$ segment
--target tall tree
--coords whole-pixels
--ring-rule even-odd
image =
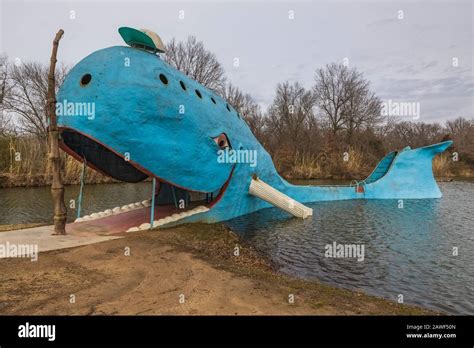
[[[376,125],[383,121],[381,114],[381,101],[369,89],[369,82],[364,79],[362,74],[341,64],[332,63],[316,71],[314,92],[318,101],[319,108],[323,117],[327,122],[333,133],[336,134],[342,130],[347,130],[350,138],[355,130],[359,130],[363,127],[371,127]]]
[[[268,115],[269,131],[273,133],[279,147],[284,144],[291,147],[294,152],[300,151],[303,152],[308,139],[305,138],[306,131],[315,125],[316,121],[314,110],[316,104],[316,100],[312,91],[307,90],[298,83],[291,84],[286,82],[277,86],[276,95],[268,111]]]
[[[9,123],[9,119],[4,111],[4,107],[3,102],[5,97],[8,93],[7,85],[8,67],[7,65],[8,61],[6,56],[0,56],[0,136],[6,136],[7,130]]]
[[[237,111],[245,120],[248,124],[254,135],[264,143],[264,135],[265,119],[260,107],[252,97],[250,94],[244,94],[239,88],[229,82],[222,93],[222,97],[227,100],[229,104],[233,106]]]
[[[46,144],[48,135],[47,110],[46,106],[47,102],[48,86],[48,67],[40,63],[34,62],[29,62],[12,66],[7,77],[6,87],[9,91],[3,97],[3,110],[16,116],[16,120],[18,132],[36,136]],[[55,84],[56,92],[62,83],[67,73],[67,68],[61,67],[55,72]]]
[[[454,141],[454,146],[460,150],[461,156],[463,159],[467,159],[474,163],[474,119],[469,120],[462,117],[459,117],[454,120],[446,122],[446,131]]]
[[[166,46],[166,54],[163,56],[165,61],[177,69],[203,85],[221,94],[225,86],[224,68],[218,61],[215,55],[206,49],[201,41],[197,41],[196,37],[190,35],[186,41],[179,42],[173,38]]]
[[[7,91],[7,85],[8,67],[7,65],[8,61],[7,56],[0,56],[0,108],[3,103],[4,97],[6,95]]]

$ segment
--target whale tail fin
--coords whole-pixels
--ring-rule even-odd
[[[446,141],[444,142],[414,149],[408,147],[400,151],[391,152],[382,159],[372,173],[362,182],[365,187],[365,198],[405,198],[407,199],[436,198],[441,197],[441,192],[434,178],[432,167],[432,162],[435,155],[444,151],[454,142]]]

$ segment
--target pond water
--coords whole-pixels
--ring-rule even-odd
[[[396,301],[403,296],[404,303],[414,304],[452,314],[474,314],[474,182],[448,182],[439,184],[444,198],[425,200],[404,200],[402,208],[398,200],[387,200],[323,202],[310,204],[315,215],[308,220],[292,219],[278,209],[267,209],[227,222],[228,226],[254,246],[269,256],[278,266],[281,272],[350,289],[362,290],[367,293]],[[364,246],[364,261],[359,261],[355,258],[342,258],[326,257],[326,251],[335,244]]]
[[[266,209],[225,223],[247,241],[270,257],[282,272],[306,279],[312,279],[350,289],[354,289],[396,301],[402,294],[404,303],[415,304],[453,314],[474,314],[474,183],[456,181],[439,184],[444,196],[440,199],[422,200],[403,200],[403,208],[397,200],[323,202],[310,204],[314,211],[314,217],[304,220],[296,219],[277,209]],[[53,213],[49,187],[0,189],[0,224],[10,224],[36,222],[51,223]],[[84,194],[83,215],[150,198],[151,182],[135,184],[87,185]],[[354,258],[334,258],[326,257],[327,246],[337,244],[364,247],[363,262]],[[66,186],[66,201],[77,198],[79,186]],[[75,215],[75,210],[70,208],[68,216],[71,221]]]
[[[52,223],[53,211],[53,206],[50,187],[44,187],[12,188],[0,189],[0,225],[5,224],[35,223],[37,222],[48,223]],[[117,184],[86,185],[84,190],[82,207],[81,212],[82,216],[107,209],[151,198],[151,181],[134,184],[123,183]],[[77,208],[77,199],[80,187],[79,185],[65,186],[65,200],[68,206],[68,217],[68,221],[72,221],[76,218]],[[69,208],[70,200],[74,200],[76,210]]]

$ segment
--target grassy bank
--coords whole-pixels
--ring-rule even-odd
[[[375,150],[370,148],[366,149],[355,146],[346,146],[344,142],[338,145],[324,146],[316,151],[301,152],[297,150],[289,151],[283,147],[270,152],[279,173],[287,179],[311,179],[362,180],[369,175],[388,150],[382,149]],[[51,181],[51,170],[47,155],[47,143],[35,137],[0,137],[0,187],[29,187],[49,185]],[[435,157],[433,163],[433,169],[435,176],[444,178],[467,177],[474,177],[474,163],[470,154],[459,153],[459,161],[454,161],[450,154],[455,150],[454,148]],[[61,158],[63,181],[66,185],[79,183],[83,164],[61,151]],[[86,169],[86,184],[112,183],[113,179],[91,169]]]
[[[401,314],[412,315],[435,314],[435,312],[414,306],[401,305],[393,301],[367,295],[361,292],[351,291],[327,285],[314,281],[307,281],[279,273],[276,268],[263,254],[244,242],[235,234],[224,226],[219,224],[212,228],[207,225],[196,224],[184,226],[178,230],[174,229],[163,229],[161,238],[178,250],[189,252],[222,270],[231,272],[237,275],[250,278],[258,282],[259,286],[270,292],[275,291],[280,294],[282,301],[288,302],[288,294],[294,294],[296,299],[295,305],[313,309],[315,313],[328,311],[332,314]],[[232,254],[235,246],[239,247],[239,257]]]
[[[376,157],[356,150],[350,150],[348,153],[348,159],[346,162],[340,155],[336,154],[309,159],[295,157],[289,161],[283,161],[278,157],[275,161],[277,170],[287,179],[346,180],[361,180],[369,176],[383,156]],[[434,157],[433,162],[433,172],[436,178],[446,179],[455,178],[474,178],[474,166],[463,160],[457,161],[453,161],[449,154],[444,153]]]
[[[125,238],[80,247],[41,253],[37,262],[32,262],[28,259],[0,259],[0,314],[35,314],[39,315],[76,314],[114,314],[118,315],[183,314],[199,315],[204,314],[243,315],[265,314],[296,315],[376,315],[420,315],[437,314],[426,309],[405,305],[357,292],[337,288],[312,281],[306,281],[279,274],[268,260],[220,224],[210,225],[193,224],[168,229],[127,234]],[[235,246],[240,246],[240,256],[233,255]],[[69,302],[71,293],[75,295],[75,303]],[[289,303],[289,295],[294,295],[294,303]],[[124,250],[129,250],[129,256],[125,255]]]
[[[372,163],[365,160],[364,156],[360,155],[356,155],[347,162],[334,160],[332,164],[328,164],[328,160],[297,161],[289,165],[282,165],[277,158],[276,162],[278,171],[288,180],[299,179],[330,180],[344,180],[349,182],[354,179],[359,180],[367,177],[373,170],[377,162]],[[463,162],[453,162],[448,156],[443,154],[435,157],[433,161],[433,171],[436,178],[442,181],[463,178],[474,178],[474,168]],[[26,173],[0,173],[0,188],[15,187],[33,187],[51,185],[51,174],[47,166],[44,173],[36,173],[32,172]],[[79,184],[82,167],[82,164],[70,157],[63,156],[64,170],[64,176],[63,181],[65,185]],[[118,181],[87,168],[86,175],[86,184],[92,184],[113,183]]]

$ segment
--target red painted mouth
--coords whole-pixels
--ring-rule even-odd
[[[130,182],[140,182],[150,177],[156,179],[155,202],[153,221],[161,221],[166,218],[180,216],[186,217],[186,213],[195,214],[199,209],[207,211],[217,204],[223,196],[230,182],[235,168],[235,164],[232,168],[227,179],[221,187],[214,192],[202,192],[194,191],[172,183],[159,177],[148,171],[133,161],[125,161],[123,156],[99,141],[70,128],[61,128],[61,138],[60,147],[80,162],[86,161],[87,166],[105,175],[121,181]],[[128,206],[118,207],[101,212],[85,216],[74,223],[68,225],[68,229],[77,234],[113,234],[123,232],[134,227],[138,227],[151,221],[151,212],[150,203],[138,202]]]

